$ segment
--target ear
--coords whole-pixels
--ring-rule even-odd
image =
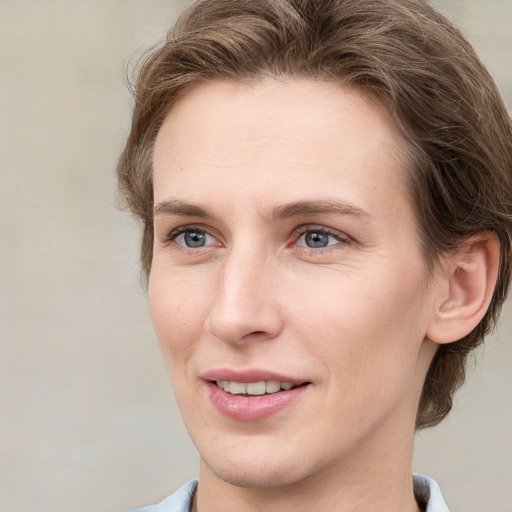
[[[453,254],[443,257],[440,262],[436,279],[436,302],[434,306],[434,312],[426,334],[427,338],[439,344],[449,343],[461,339],[472,331],[478,324],[485,314],[491,301],[498,275],[500,248],[498,239],[495,233],[485,232],[470,238]]]

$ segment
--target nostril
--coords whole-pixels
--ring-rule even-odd
[[[243,336],[243,338],[251,337],[256,336],[261,336],[266,334],[265,331],[253,331]]]

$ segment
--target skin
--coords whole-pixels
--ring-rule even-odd
[[[190,91],[172,109],[159,131],[154,150],[155,240],[149,287],[151,315],[185,423],[201,457],[200,482],[194,505],[200,512],[261,510],[272,511],[418,511],[412,490],[411,465],[415,415],[423,381],[437,345],[426,338],[449,286],[441,269],[427,276],[412,210],[404,185],[405,149],[385,111],[359,91],[313,80],[266,79],[250,85],[214,81]],[[221,414],[211,403],[202,375],[216,368],[268,370],[309,382],[300,397],[275,415],[260,421],[238,421]],[[188,248],[185,234],[204,236],[205,246]],[[308,247],[313,232],[320,230],[327,247]]]

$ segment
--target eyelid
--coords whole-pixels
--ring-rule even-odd
[[[196,252],[202,249],[206,249],[215,245],[220,246],[222,243],[218,234],[213,232],[211,228],[198,223],[187,224],[181,225],[173,229],[164,237],[163,241],[164,245],[176,244],[179,247],[185,250],[191,250]],[[312,231],[321,233],[333,237],[342,245],[349,244],[353,242],[352,238],[344,232],[318,224],[305,224],[296,228],[292,234],[293,241],[288,245],[289,247],[296,246],[298,239],[307,233]],[[203,232],[214,239],[218,244],[211,244],[196,248],[189,248],[177,243],[176,240],[181,234],[192,231],[198,231]],[[303,249],[310,250],[318,253],[324,250],[335,248],[338,244],[334,244],[321,248],[310,248],[306,246],[297,246]]]
[[[196,251],[210,247],[216,245],[220,245],[219,238],[217,235],[212,233],[212,230],[203,225],[199,224],[184,224],[186,225],[181,225],[173,229],[165,236],[164,243],[165,245],[174,244],[185,250],[189,250]],[[176,240],[179,236],[183,234],[191,231],[195,231],[202,232],[213,239],[218,243],[216,244],[211,244],[196,248],[188,247],[182,245],[177,243]]]
[[[325,226],[311,224],[309,225],[302,225],[295,229],[293,233],[294,240],[292,245],[316,252],[319,252],[335,248],[338,244],[329,245],[323,248],[312,248],[305,246],[297,245],[298,240],[304,235],[309,232],[314,232],[321,233],[334,238],[343,246],[352,242],[352,238],[345,233]]]
[[[307,224],[299,226],[295,229],[293,234],[296,236],[302,235],[308,232],[314,231],[329,235],[341,240],[350,241],[351,237],[345,233],[336,229],[327,227],[322,225],[314,224]]]

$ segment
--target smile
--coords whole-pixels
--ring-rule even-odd
[[[222,415],[236,421],[249,422],[262,421],[290,407],[302,397],[312,387],[310,382],[290,382],[290,380],[258,380],[250,381],[247,375],[240,378],[247,382],[239,382],[239,380],[207,380],[205,388],[212,404]]]
[[[283,382],[274,380],[242,383],[234,381],[230,381],[216,380],[215,382],[218,387],[228,393],[235,395],[260,396],[262,395],[276,393],[280,391],[288,391],[297,386],[290,382]]]

